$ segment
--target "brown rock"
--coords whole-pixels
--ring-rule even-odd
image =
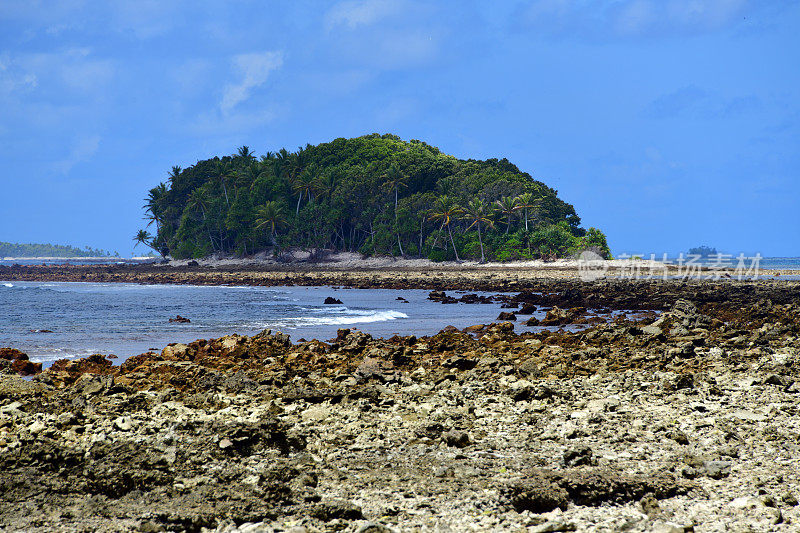
[[[24,376],[29,376],[37,374],[42,371],[42,363],[31,362],[25,353],[13,348],[0,348],[0,360],[6,361],[5,366],[12,372]]]

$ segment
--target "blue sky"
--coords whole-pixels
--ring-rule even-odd
[[[585,224],[605,230],[614,253],[676,253],[702,243],[727,251],[777,256],[800,254],[800,2],[761,0],[539,0],[510,2],[385,0],[253,2],[151,1],[121,2],[1,0],[0,13],[0,240],[88,245],[131,254],[133,233],[143,225],[141,207],[147,190],[164,179],[172,165],[186,166],[247,144],[258,153],[374,132],[424,140],[460,158],[505,157],[558,190],[563,199],[575,205]]]

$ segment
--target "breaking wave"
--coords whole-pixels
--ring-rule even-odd
[[[364,312],[363,314],[344,316],[312,317],[299,317],[296,321],[305,323],[302,325],[342,325],[358,323],[369,323],[408,318],[407,314],[398,311],[390,310],[385,311],[380,311]]]
[[[284,328],[288,328],[292,329],[313,326],[336,325],[348,325],[352,324],[380,322],[408,318],[407,314],[394,310],[372,311],[366,311],[346,310],[347,314],[328,316],[307,316],[290,317],[269,321],[254,323],[242,324],[243,327],[251,329]],[[331,309],[328,311],[335,311]]]

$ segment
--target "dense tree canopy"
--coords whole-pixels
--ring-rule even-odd
[[[23,258],[26,257],[61,257],[66,258],[89,257],[108,257],[112,255],[107,251],[99,249],[94,249],[87,246],[83,249],[67,245],[61,245],[34,243],[16,243],[0,242],[0,258],[7,257]]]
[[[555,257],[592,247],[608,255],[605,237],[598,229],[583,230],[574,208],[557,197],[557,192],[523,172],[506,159],[460,160],[416,139],[407,142],[394,135],[375,134],[286,151],[268,152],[259,158],[245,145],[234,154],[198,162],[189,168],[173,167],[166,182],[150,189],[144,207],[149,225],[155,225],[155,234],[139,233],[136,239],[167,255],[178,258],[201,257],[216,253],[245,255],[268,249],[276,253],[297,246],[317,254],[327,249],[376,254],[419,256],[438,260],[464,258],[503,260],[536,257]]]

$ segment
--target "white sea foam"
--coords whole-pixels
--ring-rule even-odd
[[[397,311],[390,310],[386,311],[380,311],[372,312],[368,314],[330,317],[303,317],[298,319],[298,322],[305,322],[305,325],[342,325],[358,323],[366,323],[386,321],[391,320],[408,318],[407,314]]]
[[[10,288],[14,287],[14,285],[10,283],[3,283],[3,286],[6,287]]]
[[[370,323],[409,318],[407,314],[398,311],[390,310],[382,311],[349,311],[351,314],[337,316],[310,316],[290,317],[264,322],[242,324],[239,326],[249,329],[275,329],[286,328],[293,329],[301,327],[328,325],[345,325],[363,323]]]

